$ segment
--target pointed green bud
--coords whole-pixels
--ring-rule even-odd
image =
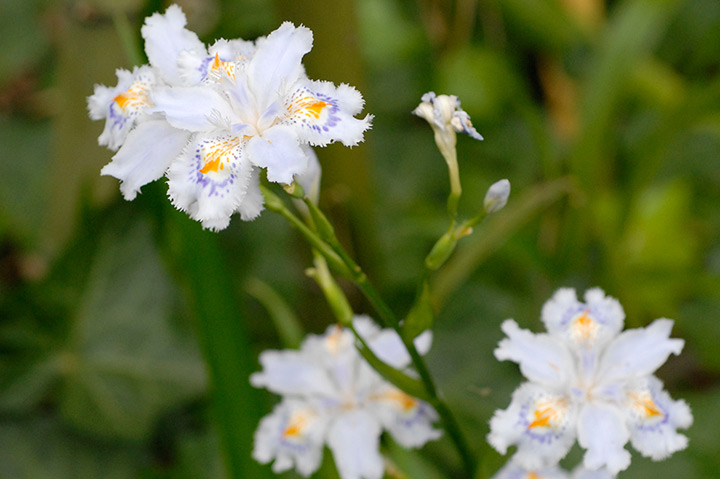
[[[288,185],[282,186],[287,193],[295,198],[301,199],[305,197],[305,193],[303,188],[296,180],[294,182]]]

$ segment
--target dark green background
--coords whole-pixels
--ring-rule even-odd
[[[367,0],[350,1],[185,0],[190,26],[208,44],[218,37],[251,39],[274,30],[284,19],[304,24],[315,31],[315,47],[305,60],[309,77],[353,84],[360,89],[375,120],[362,145],[351,150],[336,144],[318,152],[324,169],[322,206],[329,212],[345,245],[354,252],[399,315],[409,308],[425,254],[446,227],[447,172],[427,124],[409,114],[427,90],[458,95],[485,141],[458,138],[463,191],[461,217],[476,215],[490,183],[508,177],[513,189],[509,205],[464,239],[448,265],[432,278],[439,314],[429,364],[476,451],[486,456],[478,477],[487,477],[505,461],[484,444],[488,420],[495,409],[506,406],[521,377],[516,366],[493,359],[501,321],[512,316],[523,326],[540,332],[539,310],[558,286],[601,287],[624,304],[627,327],[641,327],[658,317],[675,318],[674,336],[687,339],[684,352],[658,371],[674,398],[686,398],[694,412],[688,449],[659,464],[637,457],[621,478],[716,478],[720,473],[720,347],[720,3],[716,0]],[[229,228],[215,236],[169,206],[164,181],[147,186],[132,204],[122,200],[115,179],[98,175],[113,153],[96,145],[103,124],[87,119],[85,101],[95,83],[115,84],[114,68],[131,66],[143,17],[166,6],[160,1],[1,0],[0,5],[0,478],[130,478],[167,479],[224,477],[219,437],[233,436],[242,446],[231,460],[250,477],[270,477],[268,467],[254,467],[248,456],[253,429],[278,399],[246,384],[261,349],[282,347],[288,335],[279,334],[266,310],[250,294],[259,279],[281,294],[307,332],[321,332],[333,319],[315,285],[303,275],[311,259],[307,246],[281,219],[267,212],[250,224],[234,218]],[[446,438],[410,453],[386,440],[384,450],[408,478],[462,477],[459,460]],[[217,372],[204,364],[203,351],[234,362],[236,371]],[[358,312],[372,312],[350,285],[344,285]],[[334,478],[328,452],[318,478]],[[218,378],[210,401],[208,371]],[[574,450],[569,466],[581,456]]]

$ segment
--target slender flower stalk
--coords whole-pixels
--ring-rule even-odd
[[[434,132],[435,141],[448,167],[450,183],[450,193],[448,199],[448,212],[452,220],[456,217],[460,197],[462,193],[457,156],[456,145],[457,141],[456,132],[465,133],[477,140],[482,140],[483,138],[472,125],[469,115],[460,108],[460,101],[456,96],[442,95],[437,95],[433,92],[428,92],[422,96],[420,105],[412,113],[428,121]]]
[[[329,261],[330,265],[336,266],[338,257],[342,262],[342,266],[338,272],[344,275],[354,283],[374,308],[383,323],[394,330],[400,337],[409,355],[412,364],[419,376],[429,401],[440,416],[444,428],[453,442],[462,460],[465,469],[471,477],[474,472],[477,464],[457,421],[449,408],[441,397],[434,380],[424,360],[412,341],[403,334],[400,322],[359,265],[352,258],[342,246],[333,233],[329,240],[322,239],[291,212],[287,209],[282,201],[276,201],[272,199],[273,208],[267,207],[287,218],[311,244],[321,254]],[[306,202],[310,208],[314,208],[312,202]],[[320,210],[315,208],[316,214],[322,214]],[[274,196],[271,192],[263,190]]]

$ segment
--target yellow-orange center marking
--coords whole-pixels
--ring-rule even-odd
[[[540,479],[540,476],[537,474],[533,472],[529,472],[527,478],[528,479]]]
[[[536,410],[534,412],[535,419],[529,424],[528,428],[543,427],[548,427],[550,420],[554,414],[554,410],[550,407]]]
[[[646,418],[652,418],[650,417],[660,416],[664,417],[664,413],[660,410],[649,395],[650,394],[632,394],[631,397],[635,402],[635,406],[644,414]]]
[[[297,102],[297,106],[294,108],[293,113],[302,112],[309,117],[319,118],[324,108],[330,104],[310,96],[307,96],[302,98]]]
[[[297,436],[301,434],[303,429],[307,426],[308,422],[308,418],[304,414],[296,413],[292,417],[287,427],[283,433],[283,438],[293,437]]]
[[[416,399],[398,390],[393,390],[376,397],[376,399],[389,400],[397,402],[405,412],[409,411],[414,408],[415,408],[418,403]]]
[[[585,310],[575,321],[575,324],[577,333],[583,340],[588,341],[592,337],[595,327],[595,322],[593,318],[589,315],[589,310]]]
[[[220,170],[224,170],[224,163],[228,156],[233,154],[233,150],[238,147],[240,143],[240,139],[236,137],[233,137],[229,140],[224,140],[218,143],[203,148],[204,157],[204,165],[199,171],[205,175],[211,171],[216,173]]]

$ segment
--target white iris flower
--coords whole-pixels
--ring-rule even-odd
[[[492,477],[492,479],[614,479],[615,476],[609,473],[606,469],[602,469],[594,471],[586,469],[582,466],[578,466],[571,474],[567,472],[558,466],[554,466],[531,470],[526,469],[513,460],[511,460]]]
[[[363,140],[363,133],[370,127],[372,115],[359,119],[353,117],[362,110],[364,101],[359,93],[350,85],[308,80],[301,62],[302,58],[312,47],[312,31],[285,22],[277,30],[253,43],[242,40],[220,40],[207,49],[193,33],[185,29],[186,19],[179,7],[172,5],[163,15],[155,14],[146,20],[142,32],[150,65],[141,67],[133,73],[118,71],[119,83],[114,89],[96,85],[95,94],[88,99],[92,119],[106,119],[106,127],[99,142],[119,151],[101,172],[122,180],[121,190],[127,200],[133,199],[142,186],[167,174],[170,197],[174,205],[202,223],[204,227],[218,230],[227,227],[232,213],[239,212],[243,220],[254,219],[263,210],[263,198],[259,190],[259,168],[266,168],[268,181],[291,184],[297,175],[308,176],[307,168],[316,168],[311,146],[324,146],[337,140],[351,147]]]
[[[508,409],[497,411],[491,420],[488,440],[495,449],[504,454],[509,446],[516,445],[517,449],[513,459],[522,466],[531,469],[553,466],[565,456],[577,438],[581,447],[586,449],[583,464],[587,469],[596,470],[604,467],[614,475],[630,466],[630,454],[624,447],[628,440],[642,455],[660,460],[687,446],[687,438],[677,432],[677,428],[688,428],[692,422],[691,411],[685,401],[673,401],[653,373],[672,355],[681,353],[685,341],[669,338],[673,321],[660,318],[647,327],[623,331],[624,312],[619,303],[596,288],[586,291],[584,303],[577,300],[574,289],[561,289],[543,306],[542,319],[549,333],[534,334],[521,328],[510,318],[501,325],[508,337],[500,342],[494,354],[498,359],[515,361],[528,381],[515,391]]]
[[[257,387],[264,387],[283,396],[283,400],[270,415],[263,418],[255,434],[254,458],[264,464],[274,460],[273,471],[277,473],[294,468],[303,476],[310,476],[321,464],[324,443],[331,449],[341,479],[381,479],[384,471],[383,459],[379,451],[379,439],[384,428],[401,446],[417,448],[442,434],[431,426],[438,416],[430,405],[406,394],[389,383],[371,368],[355,348],[353,334],[347,329],[332,325],[323,336],[309,335],[299,351],[266,351],[259,356],[264,370],[251,376],[251,383]],[[352,323],[379,359],[398,369],[406,368],[410,363],[410,358],[398,335],[392,330],[381,330],[367,317],[357,316]],[[431,337],[428,331],[414,340],[421,353],[430,348]]]

